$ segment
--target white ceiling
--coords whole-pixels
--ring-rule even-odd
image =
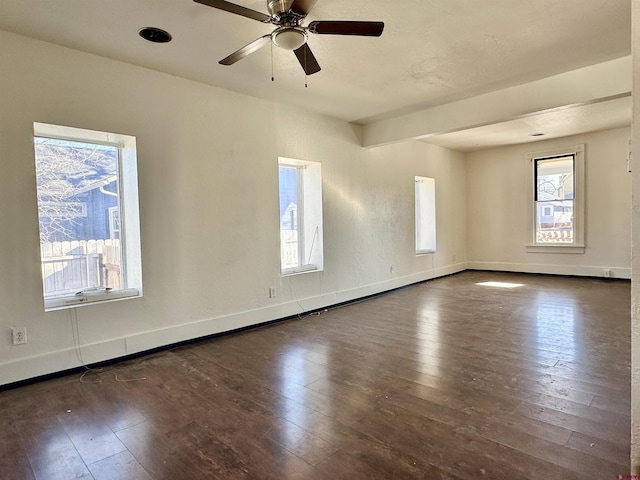
[[[220,66],[217,61],[258,37],[270,32],[274,27],[186,0],[0,0],[0,29],[47,41],[261,98],[288,103],[351,122],[366,125],[537,80],[625,56],[630,55],[630,0],[319,0],[304,23],[314,20],[376,20],[385,22],[385,31],[380,38],[320,35],[310,35],[309,44],[323,70],[308,78],[308,89],[300,66],[292,53],[273,48],[274,83],[271,79],[271,49],[267,47],[231,66]],[[627,125],[631,122],[631,101],[626,97],[540,112],[502,122],[429,137],[427,141],[463,151],[531,140],[532,131],[545,132],[547,138]],[[174,40],[167,44],[152,44],[140,38],[137,31],[146,26],[157,26],[171,32]],[[235,0],[237,4],[266,13],[267,0]]]

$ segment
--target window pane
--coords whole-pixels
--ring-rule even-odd
[[[415,179],[415,218],[416,250],[418,253],[423,252],[435,252],[436,248],[436,217],[435,194],[435,179],[426,177],[417,177]]]
[[[573,199],[573,187],[574,183],[573,179],[574,163],[573,156],[567,157],[548,159],[540,159],[536,160],[536,180],[537,186],[536,201],[545,201]]]
[[[537,216],[536,227],[537,225],[536,240],[539,243],[573,243],[574,239],[573,230],[573,200],[567,200],[565,201],[554,201],[550,207],[543,203],[538,202],[537,209]]]
[[[115,289],[121,289],[121,267],[119,217],[119,148],[112,146],[40,137],[35,137],[37,191],[43,283],[46,298],[74,293],[84,289],[100,287]]]
[[[574,195],[574,156],[536,160],[536,243],[574,243],[573,203]]]
[[[298,210],[299,202],[299,184],[298,167],[279,166],[280,225],[281,243],[281,268],[284,269],[297,267],[301,265],[300,260],[300,230]]]
[[[281,273],[286,276],[306,272],[323,270],[322,189],[321,163],[279,157],[279,195],[280,205],[279,212],[281,244]]]

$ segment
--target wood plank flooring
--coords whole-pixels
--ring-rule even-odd
[[[0,478],[6,480],[47,480],[350,479],[453,479],[608,480],[629,474],[630,390],[630,283],[623,281],[470,271],[416,285],[322,313],[202,341],[112,365],[100,371],[70,375],[0,392]],[[513,288],[477,284],[486,281],[522,284]]]

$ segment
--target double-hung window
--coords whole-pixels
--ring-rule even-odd
[[[34,142],[42,277],[45,309],[50,310],[102,301],[107,301],[142,295],[140,242],[135,137],[39,123],[34,123]]]
[[[416,254],[434,253],[436,250],[436,216],[435,193],[435,179],[426,177],[415,176],[415,236]]]
[[[285,275],[319,270],[323,268],[322,191],[321,163],[284,158],[279,158],[279,203],[281,259],[281,272]]]
[[[533,175],[533,197],[531,229],[532,243],[529,247],[529,251],[549,252],[582,253],[584,249],[584,147],[580,145],[569,149],[530,155],[529,159],[531,163]]]

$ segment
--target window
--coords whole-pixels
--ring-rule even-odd
[[[42,276],[45,310],[51,310],[101,301],[107,301],[142,295],[140,244],[135,141],[135,137],[39,123],[34,123],[34,142]]]
[[[436,218],[435,195],[435,179],[426,177],[415,176],[415,242],[416,254],[433,253],[436,251]]]
[[[323,269],[322,191],[321,164],[317,163],[284,158],[279,158],[279,179],[281,263],[281,274],[292,274]]]
[[[571,149],[529,155],[532,166],[533,174],[532,242],[527,250],[532,252],[541,251],[553,253],[555,247],[557,252],[570,253],[583,253],[584,245],[583,218],[584,214],[583,203],[584,193],[583,189],[584,181],[583,169],[584,161],[584,147],[580,145]],[[561,247],[577,247],[573,250]]]
[[[574,155],[535,159],[536,190],[535,194],[536,208],[536,243],[573,243],[574,239],[573,213],[574,183]]]
[[[118,206],[113,206],[108,209],[109,227],[109,238],[116,239],[120,237],[120,227],[119,214],[120,210]]]

